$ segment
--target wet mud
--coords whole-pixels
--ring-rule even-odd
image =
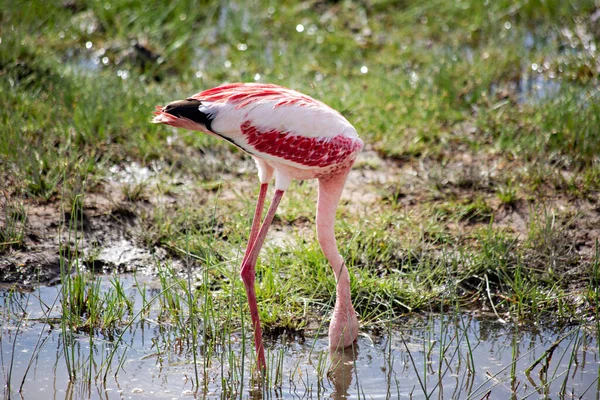
[[[150,248],[141,243],[138,233],[141,228],[138,217],[130,204],[114,201],[106,195],[94,194],[85,199],[83,211],[65,210],[58,202],[46,204],[26,204],[27,221],[23,243],[17,248],[9,249],[0,255],[0,281],[4,286],[16,285],[22,288],[30,288],[40,284],[54,284],[60,282],[61,270],[75,263],[91,272],[100,273],[116,272],[123,273],[144,269],[151,269],[159,262],[163,262],[167,257],[167,251],[159,247]]]

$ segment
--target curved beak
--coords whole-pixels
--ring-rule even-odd
[[[155,116],[152,120],[152,123],[160,123],[177,127],[195,130],[205,130],[210,124],[212,117],[204,112],[200,111],[202,105],[202,101],[191,98],[183,100],[174,101],[164,106],[156,106]]]

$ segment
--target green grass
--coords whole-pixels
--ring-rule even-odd
[[[182,0],[164,3],[133,1],[123,2],[31,2],[27,7],[5,1],[0,11],[0,178],[3,183],[0,253],[27,250],[28,207],[59,204],[70,214],[56,217],[65,232],[80,233],[88,195],[111,191],[116,207],[135,214],[141,228],[136,231],[138,240],[148,248],[163,247],[172,257],[192,264],[185,280],[174,269],[158,271],[163,292],[155,300],[163,311],[159,321],[168,324],[186,340],[200,333],[214,345],[228,341],[221,331],[250,326],[243,304],[245,295],[237,270],[248,231],[258,185],[252,161],[225,142],[148,123],[155,106],[228,81],[263,81],[293,87],[332,105],[351,121],[377,159],[357,162],[357,176],[393,174],[394,182],[361,181],[362,191],[343,200],[338,213],[337,236],[351,273],[352,294],[364,328],[384,329],[409,313],[453,308],[482,309],[492,317],[519,323],[549,318],[568,323],[577,312],[597,319],[598,295],[592,288],[598,277],[598,253],[582,245],[581,232],[598,235],[586,222],[598,212],[600,185],[600,108],[598,100],[598,28],[589,19],[598,6],[594,1],[438,1],[308,2],[277,5],[265,1],[196,3]],[[313,224],[316,189],[314,183],[292,184],[273,226],[282,240],[262,252],[257,271],[257,295],[266,333],[308,331],[332,310],[335,279],[315,240]],[[131,322],[131,306],[115,279],[110,294],[100,295],[96,281],[82,271],[70,278],[79,255],[77,235],[62,244],[65,330],[110,329]],[[155,179],[114,182],[114,171],[134,163],[157,171]],[[374,201],[360,204],[362,194],[373,194]]]

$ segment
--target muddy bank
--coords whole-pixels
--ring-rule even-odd
[[[139,232],[141,228],[138,216],[133,210],[140,206],[116,201],[110,197],[115,188],[105,190],[100,194],[88,195],[84,201],[83,212],[77,210],[74,216],[72,209],[65,210],[58,201],[40,205],[32,202],[23,206],[27,216],[22,243],[16,248],[11,248],[0,255],[0,283],[10,285],[15,284],[26,287],[39,284],[51,284],[60,282],[61,269],[74,268],[79,267],[94,273],[106,273],[115,271],[122,273],[140,270],[151,272],[159,262],[164,262],[167,258],[167,251],[159,247],[150,248],[141,242]]]

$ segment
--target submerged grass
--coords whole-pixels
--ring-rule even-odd
[[[117,339],[132,321],[148,319],[150,307],[157,307],[163,340],[153,344],[158,355],[175,358],[173,346],[195,361],[194,391],[205,386],[213,355],[219,355],[225,396],[243,393],[248,371],[242,367],[254,354],[235,354],[231,341],[244,340],[250,326],[245,309],[245,295],[237,270],[252,215],[257,185],[252,164],[241,152],[206,136],[171,130],[148,123],[154,106],[227,81],[260,81],[286,85],[319,98],[342,112],[356,127],[373,157],[359,160],[338,214],[337,237],[351,274],[351,291],[363,328],[383,333],[411,312],[473,310],[497,320],[510,323],[539,322],[549,317],[556,322],[598,322],[598,215],[600,184],[600,109],[598,105],[597,2],[528,1],[314,2],[275,4],[263,1],[193,3],[177,0],[167,5],[137,1],[104,3],[81,1],[52,4],[34,1],[27,7],[7,2],[0,7],[0,176],[3,183],[0,221],[0,255],[33,249],[31,209],[42,204],[63,206],[56,222],[64,234],[60,242],[63,350],[71,379],[95,375],[93,356],[81,371],[74,356],[77,335],[88,334],[91,347],[99,332]],[[322,334],[334,302],[335,280],[313,234],[315,184],[298,182],[286,195],[257,269],[257,298],[266,333]],[[81,242],[86,240],[88,196],[110,191],[112,206],[132,213],[140,225],[137,237],[148,248],[166,248],[173,258],[185,261],[186,269],[155,261],[161,289],[138,287],[145,304],[137,315],[118,278],[106,288],[84,268]],[[115,172],[134,164],[152,169],[152,179],[114,181]],[[269,354],[269,379],[274,388],[282,384],[282,353]],[[440,359],[453,361],[454,353],[443,343],[436,347]],[[425,372],[419,386],[425,396],[434,393]],[[458,358],[470,369],[475,368],[473,358]],[[437,375],[448,373],[440,362]]]

